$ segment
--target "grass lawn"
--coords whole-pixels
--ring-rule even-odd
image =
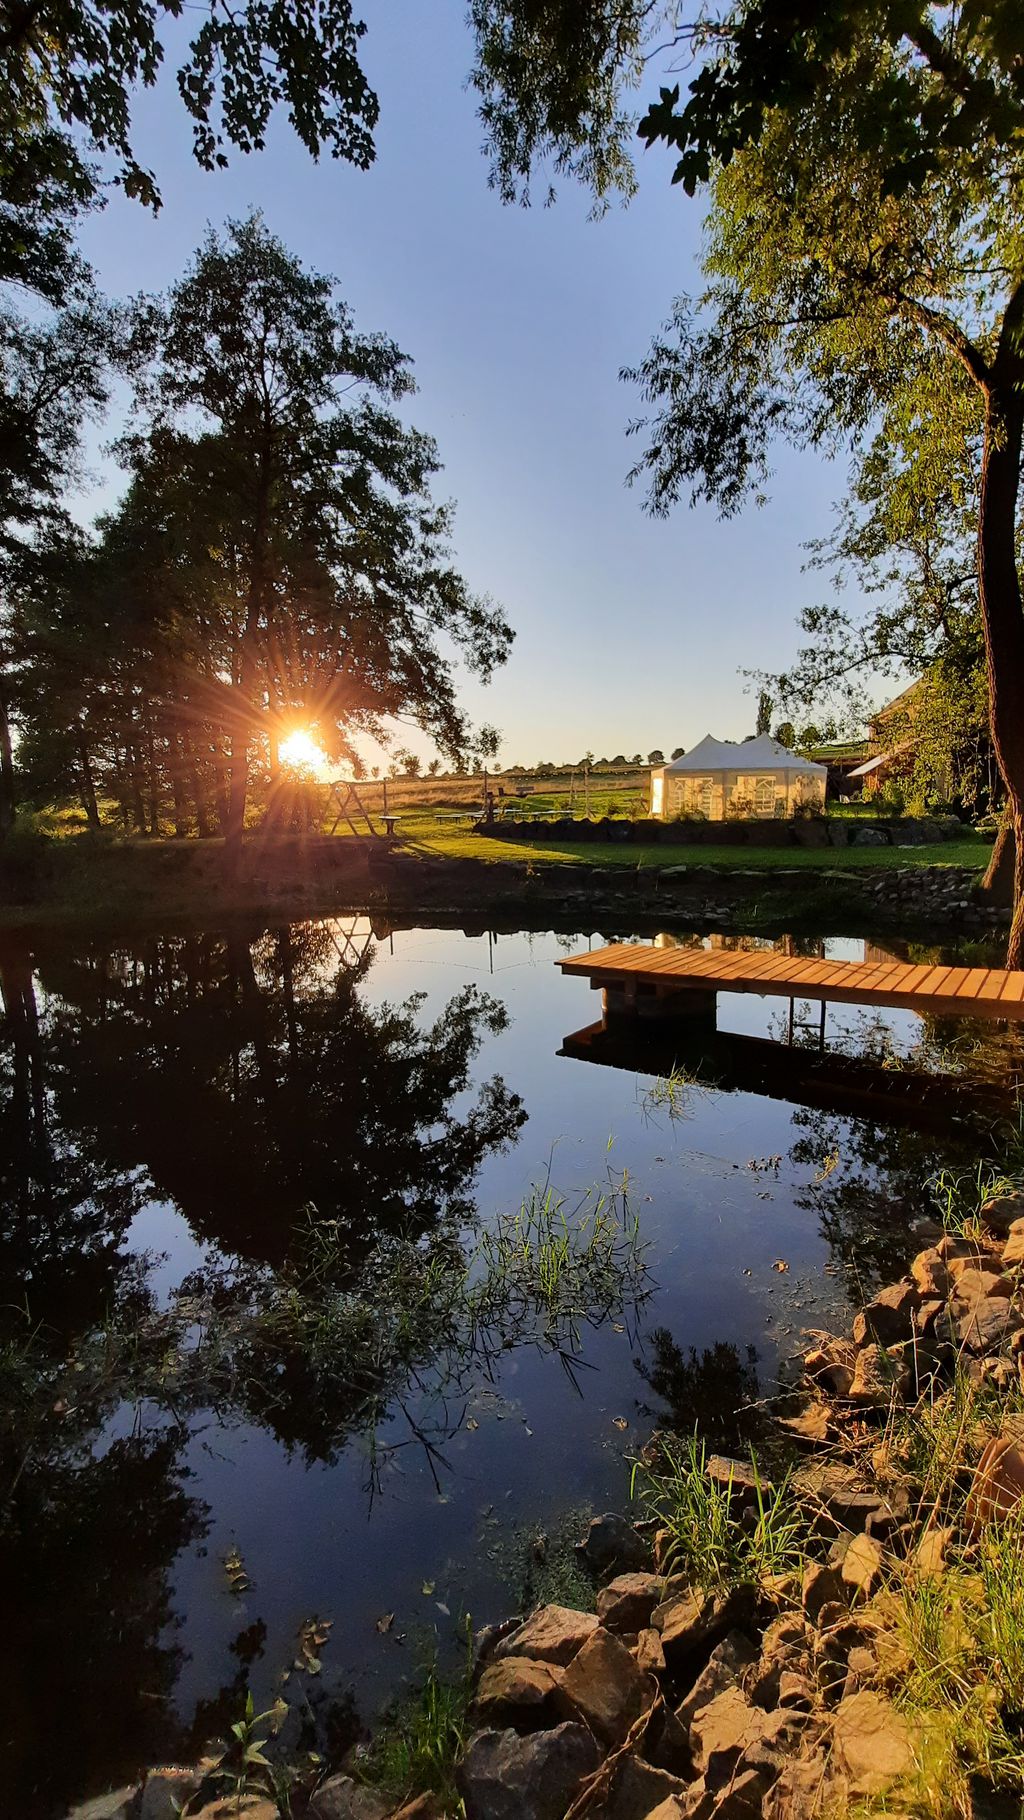
[[[991,853],[992,838],[966,830],[961,839],[933,844],[901,847],[781,848],[714,846],[693,847],[643,844],[513,840],[503,838],[499,829],[494,836],[475,835],[468,823],[438,822],[432,815],[402,814],[397,829],[399,846],[409,851],[495,862],[562,863],[631,869],[685,865],[748,870],[804,869],[812,871],[939,865],[984,868]]]

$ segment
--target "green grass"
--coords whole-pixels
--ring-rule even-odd
[[[440,1678],[435,1663],[429,1666],[422,1686],[394,1708],[375,1738],[364,1767],[367,1780],[401,1799],[432,1792],[440,1798],[447,1814],[462,1814],[462,1804],[455,1782],[455,1772],[462,1751],[472,1690],[472,1640],[467,1630],[466,1664],[462,1673],[451,1681]]]
[[[617,867],[630,870],[684,866],[748,871],[797,869],[817,872],[941,865],[983,869],[989,861],[992,838],[967,831],[959,840],[914,846],[837,848],[698,846],[618,842],[530,841],[503,838],[500,828],[492,835],[475,834],[469,824],[445,824],[428,815],[402,816],[398,829],[400,848],[425,854],[499,862]]]
[[[665,1562],[667,1571],[684,1575],[691,1584],[712,1591],[747,1582],[756,1583],[793,1569],[801,1559],[800,1535],[804,1525],[796,1507],[787,1501],[787,1482],[774,1487],[761,1480],[752,1454],[755,1484],[752,1494],[735,1492],[731,1479],[723,1485],[708,1476],[705,1443],[694,1435],[678,1441],[662,1438],[656,1463],[638,1462],[634,1465],[632,1489],[652,1518],[669,1533]],[[740,1503],[754,1504],[758,1516],[751,1527],[741,1520]]]

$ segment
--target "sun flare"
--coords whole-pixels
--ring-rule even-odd
[[[325,776],[329,768],[328,756],[307,731],[299,729],[291,733],[279,744],[279,760],[289,768],[319,777]]]

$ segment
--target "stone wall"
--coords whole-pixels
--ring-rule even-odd
[[[675,846],[724,846],[838,848],[849,846],[914,846],[964,838],[965,826],[955,817],[869,819],[817,816],[785,820],[755,819],[712,821],[697,819],[663,820],[608,817],[593,819],[563,817],[555,819],[523,818],[503,820],[492,828],[477,823],[475,833],[531,842],[607,842]]]

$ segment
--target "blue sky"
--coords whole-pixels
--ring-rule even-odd
[[[641,356],[676,292],[697,287],[702,210],[669,184],[669,159],[657,151],[642,157],[637,200],[592,222],[586,195],[564,184],[554,207],[506,208],[489,187],[472,95],[464,88],[471,50],[460,7],[397,0],[370,11],[364,63],[381,99],[377,164],[366,174],[330,160],[315,166],[282,119],[273,124],[265,153],[234,159],[228,173],[205,174],[188,158],[189,128],[169,81],[136,107],[136,147],[157,173],[165,204],[156,220],[115,193],[105,211],[85,224],[81,243],[108,295],[163,289],[179,275],[206,228],[258,206],[269,224],[306,262],[336,275],[361,329],[385,329],[413,357],[419,390],[407,414],[438,441],[445,468],[439,490],[458,501],[454,547],[470,585],[502,602],[518,635],[510,662],[488,689],[468,680],[463,695],[472,716],[500,726],[504,764],[693,745],[705,733],[737,738],[753,729],[754,700],[738,670],[781,667],[796,649],[796,611],[828,595],[828,577],[802,573],[805,541],[825,530],[844,483],[843,468],[780,448],[769,503],[722,524],[711,511],[680,508],[668,522],[650,520],[624,479],[633,453],[624,428],[637,402],[616,374]],[[110,470],[97,473],[97,504],[119,484]]]

